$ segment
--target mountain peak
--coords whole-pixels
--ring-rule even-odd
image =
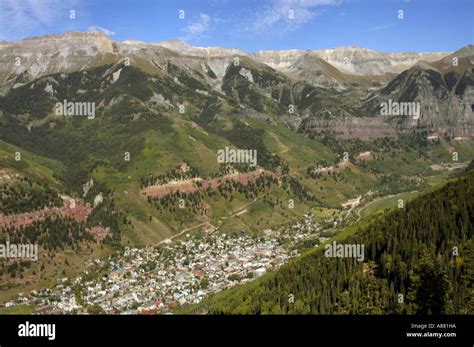
[[[169,40],[161,41],[153,44],[155,45],[170,49],[171,50],[179,51],[184,50],[189,50],[195,48],[183,40],[175,39],[171,39]]]
[[[453,53],[453,56],[455,56],[459,58],[461,58],[469,56],[474,56],[474,45],[467,45],[458,50]]]
[[[235,48],[230,48],[214,46],[208,47],[201,47],[193,46],[184,41],[177,39],[171,39],[169,40],[163,41],[153,44],[155,45],[163,47],[182,54],[195,56],[210,57],[214,57],[234,55],[247,55],[239,49]]]
[[[419,60],[413,67],[414,69],[419,68],[417,69],[428,70],[436,70],[436,68],[434,67],[426,61],[422,60]]]
[[[60,34],[53,34],[33,37],[22,40],[22,42],[37,41],[44,41],[65,40],[84,39],[88,38],[95,39],[99,38],[100,39],[111,40],[107,36],[102,33],[97,31],[78,32],[70,31],[72,32],[67,32]]]

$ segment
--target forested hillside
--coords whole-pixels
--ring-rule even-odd
[[[466,175],[450,182],[443,187],[419,197],[401,209],[392,210],[375,216],[365,223],[356,227],[345,240],[340,242],[365,245],[365,262],[358,262],[351,258],[325,257],[323,249],[313,250],[279,269],[245,286],[231,289],[218,294],[198,305],[184,310],[188,312],[220,314],[441,314],[474,314],[474,250],[472,238],[474,231],[474,170]]]
[[[0,210],[4,215],[26,212],[50,206],[62,206],[62,201],[59,197],[59,193],[45,184],[38,184],[37,182],[33,182],[27,177],[23,177],[16,185],[0,184]]]

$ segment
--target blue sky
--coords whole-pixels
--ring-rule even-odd
[[[266,49],[317,49],[356,45],[386,52],[417,51],[453,51],[474,42],[474,1],[470,0],[248,0],[50,0],[0,0],[0,40],[15,41],[34,36],[61,33],[67,31],[81,31],[100,30],[116,41],[134,39],[147,42],[156,42],[173,38],[182,39],[194,45],[236,47],[248,52]],[[75,19],[70,18],[70,10],[75,10]],[[180,10],[184,10],[184,19],[179,18]],[[399,10],[403,10],[403,19],[399,19]]]

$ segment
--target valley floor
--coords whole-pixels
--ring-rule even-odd
[[[336,218],[329,216],[307,214],[302,218],[278,227],[268,228],[262,233],[245,232],[227,235],[222,231],[217,229],[204,235],[200,230],[206,223],[197,224],[159,242],[155,246],[141,248],[129,247],[108,257],[86,261],[84,271],[76,276],[60,278],[51,288],[33,291],[28,296],[21,296],[5,303],[4,313],[28,310],[44,313],[98,313],[151,314],[171,312],[179,306],[198,303],[208,296],[228,288],[247,283],[270,271],[275,270],[309,247],[314,247],[332,240],[332,235],[336,235],[347,225],[351,225],[381,209],[396,207],[400,198],[406,203],[420,193],[413,191],[371,198],[372,192],[356,199],[358,203]],[[231,212],[227,218],[233,218],[244,212],[255,200]],[[432,187],[443,181],[438,175],[429,179]]]

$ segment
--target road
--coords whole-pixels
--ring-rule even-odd
[[[169,239],[170,241],[173,239],[180,236],[186,232],[198,228],[207,224],[209,223],[207,222],[203,222],[203,223],[196,225],[192,227],[187,228],[183,230],[177,234],[174,235],[161,241],[154,245],[155,247],[167,242]]]
[[[404,192],[396,194],[392,195],[389,195],[377,198],[373,200],[359,209],[357,212],[358,216],[358,218],[355,222],[351,223],[351,225],[358,222],[361,218],[361,211],[367,207],[374,203],[382,200],[391,198],[399,196],[403,194],[406,194],[407,192]],[[417,190],[409,192],[410,194],[418,192]]]
[[[167,242],[182,235],[187,232],[206,225],[207,224],[211,224],[208,222],[204,222],[199,224],[185,229],[176,234],[161,241],[154,245],[154,247],[158,246]],[[230,215],[226,217],[222,217],[222,219],[225,219],[237,216],[243,213],[245,211],[240,211],[251,205],[257,201],[256,197],[253,201],[237,208],[230,212],[231,213]]]

